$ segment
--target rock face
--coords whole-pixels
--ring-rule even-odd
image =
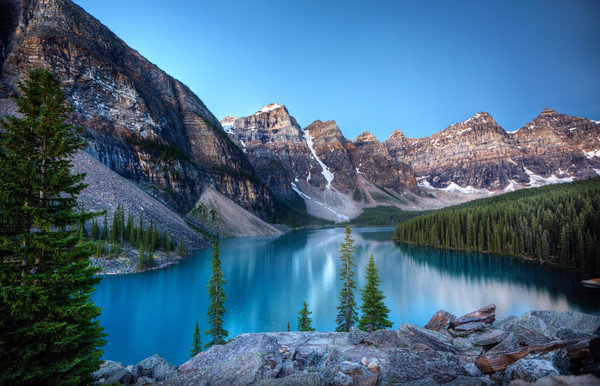
[[[380,196],[386,197],[386,189],[391,196],[409,191],[418,193],[418,187],[411,167],[388,156],[387,149],[370,134],[363,134],[354,143],[343,136],[335,121],[316,121],[302,130],[285,106],[274,103],[263,107],[253,115],[239,118],[230,116],[223,119],[221,124],[234,142],[247,155],[259,178],[275,195],[292,202],[302,197],[309,208],[328,209],[330,213],[317,210],[314,214],[340,221],[353,215],[365,205],[372,205],[379,201],[371,191],[378,190]]]
[[[384,144],[391,156],[412,166],[421,186],[469,193],[474,190],[510,191],[519,188],[589,178],[600,174],[600,124],[589,119],[567,116],[545,108],[538,117],[514,133],[505,132],[488,113],[482,112],[463,122],[455,124],[429,137],[415,139],[406,137],[399,131],[395,131]]]
[[[444,384],[459,385],[522,384],[517,382],[533,382],[537,384],[584,385],[598,384],[600,380],[596,376],[600,370],[600,317],[571,312],[535,311],[518,317],[511,317],[494,323],[495,330],[486,332],[472,331],[462,338],[452,338],[450,328],[436,332],[409,324],[402,324],[397,331],[383,330],[367,333],[354,330],[350,332],[290,332],[241,334],[224,346],[214,346],[192,358],[178,368],[169,367],[157,354],[135,365],[124,367],[119,363],[108,361],[93,376],[99,383],[120,382],[124,384],[138,384],[156,382],[160,385],[219,385],[223,384],[250,385],[383,385],[391,384],[432,385]],[[499,342],[511,335],[506,329],[517,327],[527,331],[532,323],[546,323],[547,328],[535,332],[545,335],[552,343],[541,345],[520,344],[517,348],[506,351]],[[474,323],[491,324],[495,316],[495,307],[491,305],[457,318],[462,324]],[[562,323],[564,329],[587,335],[582,340],[561,340],[552,332],[554,323]]]
[[[166,74],[128,46],[97,20],[69,0],[0,0],[0,13],[2,20],[0,31],[0,115],[16,112],[11,98],[17,93],[17,80],[26,78],[32,68],[43,66],[52,70],[62,82],[67,99],[75,109],[72,115],[73,122],[87,128],[85,136],[89,143],[88,152],[103,163],[123,176],[146,185],[173,208],[184,213],[194,205],[203,185],[210,185],[239,204],[262,216],[272,211],[273,203],[271,194],[256,178],[252,167],[240,149],[231,142],[218,121],[197,96],[184,85]]]

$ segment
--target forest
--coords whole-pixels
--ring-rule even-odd
[[[600,274],[600,176],[584,181],[521,190],[493,197],[476,200],[464,204],[435,211],[416,217],[398,225],[393,236],[394,240],[418,245],[466,251],[502,254],[536,259],[542,262],[557,264],[561,266],[582,271],[587,274],[596,276]]]

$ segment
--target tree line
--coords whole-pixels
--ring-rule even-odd
[[[500,254],[532,258],[547,263],[554,263],[564,267],[580,270],[589,275],[600,275],[600,176],[589,180],[531,189],[525,189],[495,197],[477,200],[453,207],[442,209],[409,220],[397,226],[393,236],[395,240],[419,245],[467,251]]]

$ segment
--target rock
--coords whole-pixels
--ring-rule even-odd
[[[527,328],[518,323],[516,323],[508,328],[508,331],[516,336],[520,344],[526,346],[541,345],[552,342],[553,340],[537,331],[544,331],[544,329],[535,330]]]
[[[567,328],[563,328],[563,329],[558,330],[555,335],[557,339],[564,340],[575,340],[580,339],[591,338],[592,334],[580,331],[574,331],[571,329]]]
[[[501,330],[494,329],[486,332],[480,335],[473,337],[472,344],[478,346],[487,346],[496,344],[502,342],[509,334],[508,332]]]
[[[409,349],[391,349],[388,355],[388,363],[385,368],[383,382],[387,382],[391,380],[401,383],[426,378],[432,378],[439,383],[450,382],[460,375],[468,375],[462,366],[461,366],[457,356],[449,352],[437,351],[416,351]]]
[[[134,384],[136,386],[140,386],[151,385],[155,383],[155,379],[154,381],[153,379],[148,377],[143,376],[138,378],[137,379]]]
[[[453,329],[464,324],[475,322],[484,323],[490,325],[494,322],[495,318],[495,311],[496,307],[493,303],[487,306],[467,314],[455,319],[449,323],[449,327]]]
[[[319,368],[331,367],[335,367],[335,366],[340,364],[344,361],[348,359],[347,355],[341,353],[338,349],[334,349],[333,351],[327,354],[323,355],[318,365]]]
[[[161,381],[166,379],[166,378],[175,374],[175,367],[168,364],[165,359],[161,358],[158,354],[154,354],[154,355],[139,362],[135,367],[134,373],[136,377],[142,377],[144,376],[155,379],[157,381]]]
[[[458,337],[452,340],[452,344],[458,351],[464,355],[469,356],[476,356],[482,353],[483,348],[474,346],[469,339],[465,338]]]
[[[95,381],[105,380],[110,377],[114,373],[122,369],[122,363],[109,360],[105,360],[101,365],[99,369],[92,373],[92,379]]]
[[[363,356],[361,360],[361,364],[365,366],[366,366],[370,363],[369,362],[368,358]]]
[[[547,376],[560,375],[557,369],[553,366],[551,362],[547,360],[537,359],[531,359],[525,358],[517,361],[508,367],[505,372],[503,383],[503,385],[508,385],[512,380],[519,379],[530,382],[534,382],[540,378]]]
[[[368,370],[376,374],[381,372],[381,364],[379,360],[375,358],[371,358],[367,366],[367,370]]]
[[[483,331],[487,330],[492,327],[491,326],[490,324],[482,322],[471,322],[463,324],[456,326],[452,329],[458,333],[472,333],[478,331]]]
[[[373,332],[369,334],[364,338],[363,337],[363,342],[367,344],[372,345],[378,348],[387,347],[391,347],[404,348],[408,347],[408,344],[402,341],[399,337],[396,331],[390,330],[384,329],[386,330],[378,330]]]
[[[349,376],[340,371],[339,370],[336,374],[335,372],[333,379],[334,385],[348,386],[352,383],[353,379]]]
[[[279,351],[280,345],[275,338],[266,334],[255,333],[257,334],[241,334],[225,345],[216,345],[192,358],[179,367],[176,376],[169,379],[170,384],[193,384],[199,382],[205,382],[209,384],[251,384],[262,379],[275,378],[281,371],[283,366],[282,355]]]
[[[456,316],[448,312],[443,310],[439,310],[423,327],[423,328],[439,332],[440,331],[446,329],[449,323],[455,319],[456,319]]]
[[[591,374],[575,376],[552,376],[544,377],[539,379],[533,383],[528,382],[523,380],[516,380],[511,382],[509,386],[528,386],[532,385],[537,386],[589,386],[600,385],[600,379],[595,376]]]
[[[550,361],[557,370],[561,375],[570,375],[571,363],[568,353],[565,349],[560,349],[546,354],[538,355],[529,355],[528,358],[533,359],[539,359],[546,360]]]
[[[255,385],[260,386],[317,386],[322,385],[318,374],[309,372],[308,373],[300,372],[301,373],[296,373],[286,377],[281,378],[269,379],[262,379],[255,383]]]
[[[473,377],[479,377],[483,376],[483,374],[477,367],[474,362],[469,362],[463,366],[468,374]]]
[[[567,328],[577,332],[580,332],[588,334],[600,334],[600,316],[584,314],[576,311],[566,311],[562,312],[550,311],[532,311],[524,315],[530,314],[543,320],[547,326],[549,336],[554,336],[559,330]]]
[[[132,377],[131,373],[124,368],[120,368],[109,376],[103,383],[111,385],[114,384],[120,383],[125,385],[129,385],[132,381]]]
[[[519,338],[513,333],[508,333],[505,339],[499,344],[494,347],[487,352],[489,353],[502,352],[506,352],[515,350],[519,348],[520,346],[519,342]]]
[[[440,333],[422,328],[411,324],[403,323],[398,329],[397,333],[398,337],[403,343],[409,347],[414,347],[418,344],[421,344],[434,350],[456,353],[458,351],[451,345],[451,340],[444,335]]]
[[[459,376],[454,380],[450,382],[444,384],[444,385],[453,386],[485,386],[488,384],[481,379],[477,377],[463,376]]]
[[[440,384],[437,382],[432,378],[428,377],[429,378],[425,378],[406,382],[398,383],[393,383],[394,385],[413,386],[436,386]]]
[[[506,331],[511,324],[512,326],[513,321],[518,317],[514,315],[510,315],[504,319],[495,321],[491,326],[495,329],[504,330]]]
[[[353,326],[350,329],[348,336],[348,340],[354,345],[357,345],[363,342],[363,340],[367,335],[367,333],[360,330]]]
[[[355,362],[345,361],[341,363],[340,367],[340,371],[348,375],[354,375],[359,374],[362,372],[363,366],[360,364]]]

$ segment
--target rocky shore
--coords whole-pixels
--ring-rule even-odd
[[[90,262],[91,266],[98,268],[98,275],[129,274],[164,268],[173,264],[177,264],[183,259],[176,253],[167,253],[160,251],[155,251],[153,255],[155,266],[141,270],[138,267],[139,251],[131,248],[124,248],[121,254],[118,258],[90,257]]]
[[[197,355],[178,367],[170,365],[156,354],[135,365],[127,366],[108,360],[94,375],[95,381],[100,384],[144,385],[154,383],[161,385],[403,385],[424,386],[444,384],[453,385],[600,385],[600,317],[572,311],[531,311],[518,317],[511,316],[499,321],[495,320],[495,305],[488,306],[457,318],[448,312],[439,310],[424,327],[404,323],[396,330],[381,330],[369,333],[354,329],[349,332],[290,332],[241,334],[223,346],[215,346]]]

